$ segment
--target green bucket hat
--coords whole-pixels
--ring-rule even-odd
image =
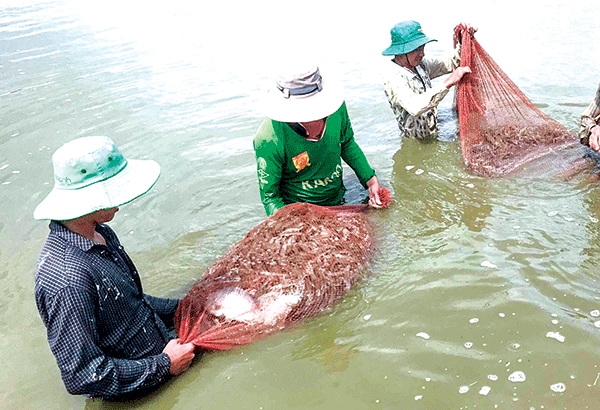
[[[392,56],[406,54],[414,50],[427,43],[438,40],[427,37],[422,31],[421,26],[418,22],[409,20],[398,23],[390,30],[391,36],[392,44],[382,52],[382,55],[387,56]]]
[[[100,210],[117,207],[129,202],[150,190],[160,176],[160,165],[152,160],[126,159],[111,138],[103,136],[79,137],[66,143],[57,149],[52,157],[54,172],[54,186],[52,190],[36,208],[34,212],[34,219],[51,219],[61,221],[74,219]]]

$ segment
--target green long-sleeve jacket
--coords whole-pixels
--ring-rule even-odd
[[[272,215],[277,210],[290,203],[305,202],[321,205],[338,205],[342,203],[345,191],[342,175],[342,159],[353,169],[362,185],[366,188],[366,182],[375,175],[375,171],[369,164],[363,152],[356,142],[345,103],[343,103],[338,110],[327,118],[324,134],[320,141],[312,142],[299,135],[286,123],[266,118],[259,127],[254,139],[254,146],[261,200],[268,215]]]

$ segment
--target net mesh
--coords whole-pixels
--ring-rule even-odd
[[[211,350],[226,350],[258,340],[329,307],[343,296],[365,272],[375,247],[374,232],[367,213],[368,205],[345,205],[334,207],[326,207],[304,203],[295,203],[284,207],[252,229],[221,258],[208,269],[179,304],[175,316],[177,333],[182,342],[191,342],[200,347]],[[391,200],[388,189],[379,192],[386,207]]]
[[[500,68],[473,36],[469,35],[465,24],[460,24],[455,28],[454,37],[455,44],[461,38],[461,65],[470,67],[472,71],[459,82],[456,93],[461,148],[464,160],[471,171],[477,174],[490,177],[508,174],[520,168],[525,164],[549,153],[571,145],[578,140],[565,127],[537,108]]]

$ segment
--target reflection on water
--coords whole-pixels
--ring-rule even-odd
[[[427,54],[440,55],[451,46],[451,29],[462,20],[478,26],[478,40],[539,108],[576,133],[578,116],[593,97],[597,84],[597,27],[590,24],[587,3],[550,1],[532,12],[516,1],[466,4],[461,8],[447,1],[432,5],[436,15],[424,17],[419,5],[391,2],[339,8],[320,2],[314,19],[296,19],[289,6],[267,0],[240,5],[228,2],[210,5],[182,0],[156,5],[109,1],[98,3],[44,0],[12,1],[0,10],[0,229],[0,348],[7,358],[0,371],[0,401],[5,408],[186,408],[454,409],[481,408],[596,408],[600,376],[600,297],[598,283],[600,228],[600,202],[596,162],[581,159],[588,154],[578,145],[550,155],[505,178],[487,179],[469,173],[461,157],[451,94],[440,107],[441,141],[429,144],[401,140],[382,88],[383,50],[389,43],[389,28],[401,18],[420,18],[426,33],[440,41],[428,45]],[[394,198],[391,208],[370,213],[378,231],[379,251],[368,276],[340,304],[324,314],[260,342],[232,351],[200,355],[191,369],[146,399],[118,404],[69,396],[64,389],[32,297],[35,261],[47,233],[47,223],[32,220],[32,210],[52,187],[50,155],[62,142],[81,135],[110,135],[130,158],[153,158],[163,166],[160,180],[149,194],[123,207],[112,224],[140,270],[147,293],[181,297],[207,268],[264,218],[256,181],[252,136],[262,118],[254,103],[277,61],[294,54],[303,39],[317,58],[335,68],[343,81],[356,138]],[[364,192],[348,168],[345,174],[349,202],[363,201]]]

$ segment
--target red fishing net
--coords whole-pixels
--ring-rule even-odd
[[[537,108],[501,69],[481,46],[475,38],[469,35],[464,24],[460,24],[455,28],[454,37],[455,44],[461,37],[461,65],[470,67],[473,72],[464,76],[457,86],[456,97],[459,126],[459,135],[463,157],[468,167],[475,173],[485,176],[499,176],[515,171],[527,163],[577,142],[577,138],[558,122]]]
[[[334,207],[325,207],[304,203],[294,203],[286,206],[256,226],[226,254],[209,268],[179,304],[175,317],[178,336],[183,342],[192,342],[197,346],[212,350],[223,350],[250,343],[324,310],[340,299],[364,273],[375,247],[375,240],[366,205],[345,205]],[[379,192],[386,207],[391,200],[389,191],[384,188]]]

